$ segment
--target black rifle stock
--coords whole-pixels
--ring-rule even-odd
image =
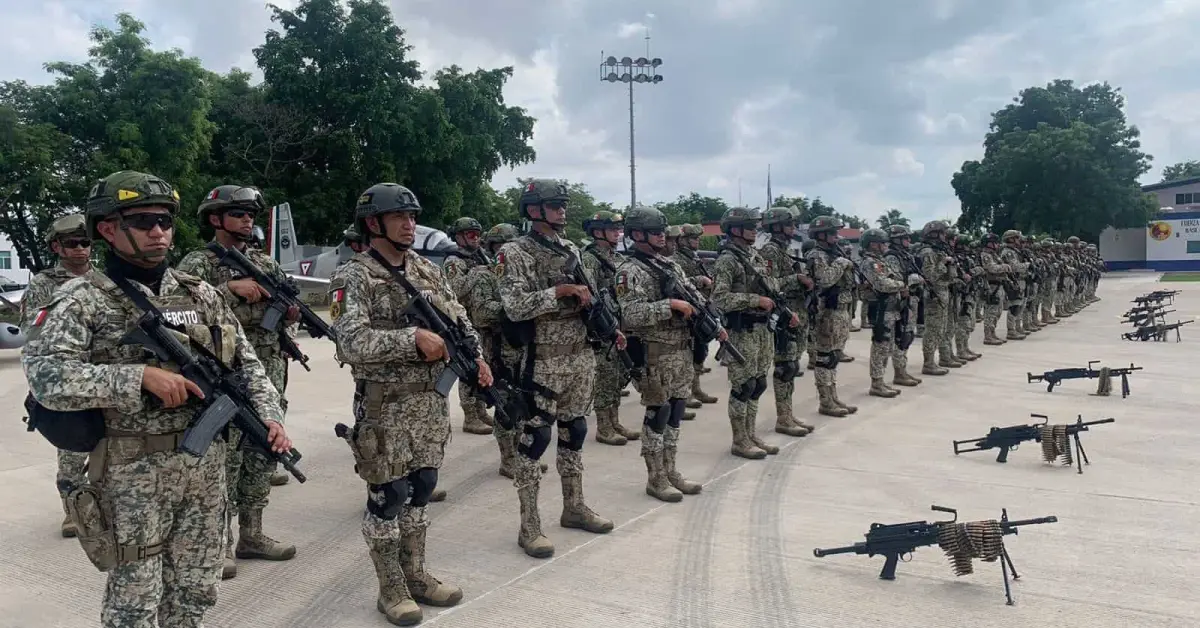
[[[155,308],[144,312],[133,329],[121,340],[121,345],[137,345],[155,354],[159,360],[176,364],[183,376],[194,383],[204,394],[204,407],[185,432],[178,449],[196,457],[203,456],[217,436],[231,423],[240,430],[250,445],[278,462],[302,484],[307,478],[296,466],[302,455],[294,448],[287,452],[273,452],[268,437],[268,427],[254,408],[246,392],[246,386],[242,375],[226,367],[215,357],[201,347],[190,351],[167,326],[160,312]]]
[[[266,274],[236,248],[227,248],[215,242],[210,242],[206,246],[217,258],[220,264],[224,265],[253,280],[268,293],[269,306],[260,324],[261,328],[278,334],[280,347],[282,351],[291,357],[307,370],[312,371],[308,364],[309,359],[285,332],[287,311],[292,307],[296,307],[300,314],[300,323],[313,338],[327,337],[336,343],[336,335],[330,326],[307,306],[300,298],[299,291],[287,282],[281,282]]]

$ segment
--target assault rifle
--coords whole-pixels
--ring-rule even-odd
[[[507,384],[493,377],[493,386],[483,387],[478,382],[480,370],[478,362],[482,355],[474,337],[467,333],[464,325],[435,307],[407,278],[403,273],[381,259],[373,249],[372,254],[389,272],[410,298],[404,313],[415,325],[438,335],[443,341],[447,357],[446,367],[435,383],[434,390],[444,398],[448,396],[455,381],[461,379],[463,385],[471,389],[491,407],[495,409],[496,420],[508,430],[515,426],[517,417],[510,416],[510,409],[514,409],[520,398]]]
[[[1154,312],[1166,308],[1168,305],[1158,304],[1144,304],[1132,306],[1125,314],[1121,315],[1126,318],[1137,316],[1150,312]]]
[[[917,521],[895,524],[872,523],[865,536],[866,540],[848,546],[813,550],[814,556],[819,558],[835,554],[880,555],[886,559],[878,578],[894,581],[896,568],[901,558],[912,554],[919,547],[938,545],[951,561],[958,576],[973,573],[972,559],[978,558],[986,562],[993,562],[1000,558],[1004,580],[1007,604],[1013,604],[1009,582],[1009,570],[1013,580],[1020,579],[1003,542],[1004,535],[1017,535],[1020,527],[1058,522],[1056,515],[1022,520],[1010,520],[1004,508],[1000,520],[957,523],[957,510],[934,505],[931,510],[951,514],[954,518],[948,521]]]
[[[1046,392],[1052,392],[1055,386],[1068,379],[1090,379],[1099,378],[1097,395],[1106,397],[1111,389],[1111,377],[1119,375],[1121,379],[1122,389],[1122,398],[1126,398],[1130,391],[1128,380],[1128,375],[1134,371],[1143,369],[1132,364],[1127,368],[1118,368],[1114,369],[1106,367],[1096,370],[1091,367],[1100,361],[1089,361],[1086,368],[1066,368],[1047,371],[1040,375],[1027,372],[1027,383],[1044,382],[1048,384]]]
[[[591,294],[591,301],[584,311],[583,321],[587,330],[589,338],[594,344],[616,352],[616,356],[626,370],[632,374],[635,379],[640,379],[640,373],[628,352],[616,346],[617,340],[620,330],[619,310],[611,290],[599,290],[586,274],[579,256],[566,248],[547,241],[550,246],[567,255],[567,260],[563,268],[563,272],[573,284],[586,286]]]
[[[236,248],[227,248],[216,242],[209,242],[205,247],[217,256],[218,262],[245,277],[253,280],[268,293],[268,308],[260,324],[261,329],[277,333],[281,350],[309,371],[308,358],[285,332],[285,321],[288,310],[292,307],[298,308],[300,315],[300,325],[307,330],[313,338],[327,337],[336,343],[336,335],[332,328],[302,301],[298,289],[289,283],[281,282],[266,274]]]
[[[1174,330],[1177,342],[1181,342],[1181,336],[1178,329],[1184,325],[1194,323],[1194,320],[1182,321],[1173,324],[1155,323],[1149,324],[1137,327],[1133,331],[1122,334],[1122,338],[1130,341],[1135,340],[1144,341],[1153,340],[1159,342],[1165,342],[1169,331]]]
[[[1157,290],[1135,298],[1132,302],[1139,305],[1154,304],[1158,304],[1165,300],[1170,304],[1173,304],[1173,297],[1182,291],[1177,290]]]
[[[1090,464],[1081,444],[1079,433],[1090,430],[1090,426],[1116,422],[1113,418],[1084,422],[1079,414],[1076,423],[1048,426],[1048,416],[1039,414],[1031,414],[1030,417],[1043,419],[1043,423],[1027,425],[1019,425],[1002,428],[992,427],[985,437],[953,441],[954,453],[957,454],[994,449],[1000,449],[996,462],[1006,463],[1009,451],[1018,449],[1021,443],[1029,441],[1042,443],[1043,459],[1047,462],[1051,462],[1061,457],[1066,467],[1072,464],[1072,454],[1066,439],[1073,439],[1079,465],[1077,473],[1082,474],[1082,464]]]
[[[242,433],[248,444],[279,463],[302,484],[307,478],[296,466],[302,455],[294,448],[287,452],[272,451],[268,436],[268,427],[251,403],[244,374],[226,367],[216,356],[201,346],[189,343],[195,350],[189,349],[169,327],[161,312],[139,291],[121,277],[113,281],[128,295],[143,312],[132,329],[121,339],[120,344],[139,346],[152,353],[161,361],[176,364],[181,375],[194,383],[204,394],[202,409],[186,430],[179,445],[179,450],[196,457],[203,456],[217,436],[232,422]]]
[[[1120,323],[1127,323],[1132,324],[1136,327],[1142,327],[1158,323],[1165,324],[1165,314],[1174,312],[1177,310],[1165,310],[1163,305],[1154,306],[1154,309],[1131,313],[1127,312]]]
[[[664,277],[663,291],[665,297],[679,299],[688,303],[694,310],[693,316],[687,322],[696,341],[706,345],[714,340],[718,340],[720,346],[715,356],[720,361],[726,356],[741,364],[745,364],[745,357],[730,341],[718,339],[723,328],[720,313],[712,302],[704,297],[685,281],[681,281],[673,272],[659,268]]]

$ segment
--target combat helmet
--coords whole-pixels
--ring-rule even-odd
[[[666,228],[665,234],[667,238],[672,239],[678,238],[682,236],[682,230],[681,226],[677,225],[671,225]]]
[[[459,233],[471,231],[476,231],[482,233],[483,229],[479,221],[470,217],[463,217],[456,220],[446,229],[446,233],[452,237]]]
[[[1014,229],[1009,229],[1002,234],[1001,239],[1003,242],[1007,243],[1014,238],[1019,239],[1022,237],[1022,233],[1018,230]]]
[[[520,217],[527,219],[531,219],[527,212],[527,206],[553,202],[560,202],[564,204],[569,203],[569,190],[566,184],[552,179],[533,179],[526,184],[519,198],[518,209]]]
[[[500,223],[495,225],[484,235],[483,240],[485,244],[506,243],[516,240],[520,234],[518,229],[513,225],[506,223]]]
[[[58,239],[74,235],[87,237],[88,235],[86,220],[83,214],[73,214],[59,218],[52,223],[50,227],[46,232],[44,238],[48,245]]]
[[[808,232],[810,236],[822,233],[835,233],[839,230],[844,228],[845,224],[840,218],[833,216],[817,216],[810,222]]]
[[[989,232],[982,237],[981,241],[984,246],[991,244],[996,244],[1000,242],[1000,238],[997,234]]]
[[[665,216],[660,210],[651,207],[639,206],[630,212],[624,217],[623,224],[626,231],[639,231],[643,232],[658,231],[665,231],[668,227],[668,222]]]
[[[682,237],[700,237],[704,235],[704,231],[702,226],[697,224],[685,224],[681,225]]]
[[[892,224],[887,227],[888,238],[892,240],[897,240],[905,238],[911,238],[912,232],[906,225],[900,224]]]
[[[219,213],[231,209],[240,209],[251,212],[259,212],[266,209],[266,205],[263,195],[257,188],[238,185],[222,185],[211,190],[200,203],[197,212],[200,226],[206,226],[208,222],[207,216],[215,212]]]
[[[859,244],[862,250],[869,250],[869,245],[873,243],[878,243],[887,244],[889,241],[889,234],[882,229],[874,228],[863,231],[859,238]]]
[[[179,209],[179,194],[171,185],[155,175],[129,170],[113,173],[98,181],[89,192],[86,203],[86,220],[88,236],[95,240],[100,238],[95,226],[114,213],[133,208],[154,206],[165,207],[173,216]]]
[[[801,247],[801,252],[806,254],[810,251],[814,249],[816,245],[816,241],[812,239],[807,239],[802,242]]]
[[[944,233],[949,230],[949,226],[945,221],[939,220],[933,220],[926,223],[922,229],[921,236],[923,241],[930,239],[931,236],[937,233]]]
[[[1067,238],[1067,243],[1072,245],[1076,245],[1081,241],[1079,237],[1077,236],[1071,236]]]
[[[605,210],[594,213],[590,218],[584,220],[582,225],[584,232],[588,235],[593,237],[593,230],[600,229],[619,228],[625,226],[625,219],[621,214]],[[638,207],[634,211],[642,210],[644,207]]]
[[[366,217],[379,216],[394,212],[413,212],[420,214],[422,209],[415,194],[408,188],[395,183],[380,183],[370,187],[359,196],[355,209],[355,224],[364,235],[369,232],[365,225]]]
[[[764,214],[763,212],[762,223],[763,227],[768,228],[769,232],[774,230],[769,228],[776,225],[785,226],[791,226],[795,225],[797,217],[797,213],[794,208],[781,206],[770,207]]]
[[[756,229],[762,218],[761,212],[757,209],[742,207],[734,207],[726,210],[722,216],[720,224],[720,228],[724,234],[729,235],[733,228],[751,228]]]

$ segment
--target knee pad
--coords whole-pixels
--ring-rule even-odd
[[[526,423],[522,434],[518,439],[517,450],[520,454],[532,460],[539,460],[551,443],[552,437],[552,430],[550,425]]]
[[[817,356],[815,362],[815,367],[833,370],[837,368],[839,361],[837,351],[831,352],[817,352]]]
[[[377,518],[385,520],[392,520],[400,515],[409,496],[411,487],[407,478],[400,478],[384,484],[372,484],[368,486],[367,510]]]
[[[742,383],[742,384],[731,389],[731,397],[744,403],[751,400],[751,396],[755,387],[755,379],[751,378]]]
[[[576,417],[571,419],[559,420],[558,423],[560,430],[566,428],[568,439],[564,441],[560,432],[559,444],[573,451],[581,451],[587,435],[588,430],[586,418],[582,417]]]
[[[669,402],[669,418],[666,423],[671,427],[677,429],[680,427],[682,419],[686,411],[686,399],[671,399]]]
[[[889,342],[892,338],[889,328],[885,325],[877,325],[872,327],[872,342]]]
[[[761,375],[753,380],[753,389],[750,395],[750,400],[758,400],[763,395],[767,388],[767,379],[765,375]]]
[[[1017,316],[1020,309],[1018,305],[1010,305],[1007,310],[1010,315]]]
[[[415,507],[426,506],[436,487],[438,479],[438,470],[431,467],[424,467],[411,472],[407,477],[408,482],[411,489],[410,504]]]
[[[671,413],[671,407],[669,401],[667,404],[658,406],[650,406],[646,407],[644,417],[644,424],[654,432],[659,434],[663,433],[668,423]]]
[[[776,362],[773,377],[778,380],[785,382],[790,382],[795,379],[799,371],[799,363],[795,360],[787,361]]]

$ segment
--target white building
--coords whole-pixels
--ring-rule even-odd
[[[31,272],[22,265],[18,255],[12,244],[8,239],[5,234],[0,233],[0,276],[9,281],[21,284],[27,284],[30,278]]]
[[[1110,270],[1146,269],[1158,271],[1200,271],[1200,177],[1194,178],[1143,186],[1142,192],[1157,194],[1162,212],[1144,227],[1128,229],[1107,229],[1100,234],[1099,252]]]

